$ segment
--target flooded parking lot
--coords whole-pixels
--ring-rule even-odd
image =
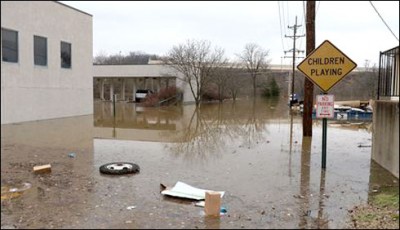
[[[284,100],[260,100],[202,104],[198,110],[192,105],[152,108],[141,107],[134,103],[117,103],[115,114],[111,102],[95,102],[94,115],[6,125],[1,126],[1,175],[2,195],[1,228],[346,228],[348,220],[348,210],[357,205],[366,203],[371,192],[384,184],[398,186],[398,181],[371,160],[371,140],[370,121],[350,122],[328,122],[327,171],[321,171],[322,122],[318,120],[313,121],[313,138],[302,138],[302,118],[300,114],[290,114]],[[199,188],[226,192],[221,202],[228,212],[219,218],[204,217],[203,208],[194,206],[192,201],[162,196],[159,184],[173,186],[178,180]],[[107,163],[120,161],[137,163],[141,170],[139,174],[116,176],[100,174],[99,167]],[[51,164],[51,173],[33,174],[32,166]]]

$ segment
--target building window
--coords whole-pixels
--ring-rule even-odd
[[[47,38],[38,36],[34,36],[34,64],[36,65],[47,66]]]
[[[2,28],[1,34],[2,38],[2,60],[6,62],[12,62],[17,63],[18,61],[18,32],[16,31],[11,30]]]
[[[61,42],[61,67],[64,68],[71,68],[71,43]]]

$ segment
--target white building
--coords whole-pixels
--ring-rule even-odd
[[[184,78],[183,74],[166,65],[160,64],[149,64],[145,65],[93,65],[93,76],[95,81],[100,80],[100,99],[113,100],[112,96],[114,93],[119,95],[118,99],[125,100],[130,97],[135,101],[135,93],[137,89],[150,89],[154,92],[158,92],[161,88],[161,85],[168,86],[175,86],[183,91],[182,100],[184,104],[194,103],[194,97],[190,89],[189,84],[181,80]],[[117,92],[113,90],[117,81],[121,81],[122,85],[121,90]],[[132,89],[125,90],[125,86],[128,81],[133,81]],[[106,99],[104,92],[106,87],[109,87],[110,91]],[[125,95],[125,91],[131,92],[130,95]]]
[[[1,8],[1,124],[84,115],[93,113],[93,100],[92,47],[93,42],[92,15],[54,1],[1,1]]]

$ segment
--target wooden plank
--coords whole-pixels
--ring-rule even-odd
[[[51,172],[51,165],[49,164],[45,164],[47,165],[35,166],[33,167],[33,171],[36,173],[47,173]]]

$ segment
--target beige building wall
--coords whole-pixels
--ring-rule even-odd
[[[373,127],[372,152],[372,159],[389,171],[395,176],[399,178],[399,101],[388,101],[380,100],[374,102]]]
[[[1,1],[1,27],[7,29],[18,31],[18,62],[14,63],[1,61],[1,124],[83,115],[93,114],[93,98],[92,47],[93,41],[92,16],[86,13],[54,1]],[[34,65],[33,40],[34,35],[47,37],[47,66]],[[71,68],[61,68],[60,46],[61,41],[71,43]]]

